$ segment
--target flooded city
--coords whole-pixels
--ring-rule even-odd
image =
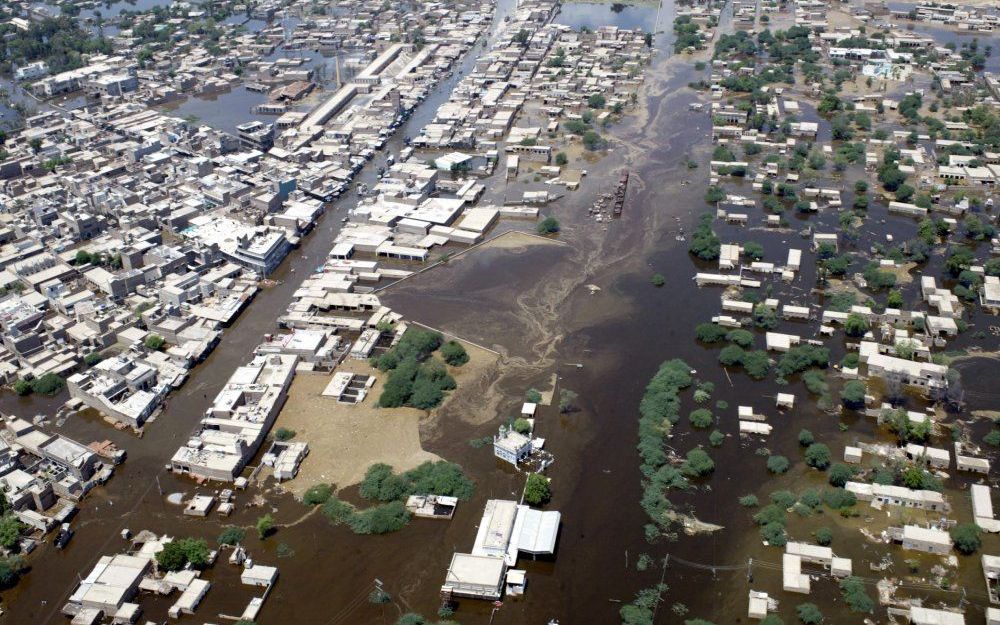
[[[1000,437],[1000,249],[994,193],[1000,177],[1000,81],[994,37],[1000,18],[996,4],[729,0],[613,3],[497,0],[391,4],[372,0],[181,3],[68,1],[7,6],[2,88],[0,394],[0,623],[437,623],[640,624],[831,623],[1000,624],[1000,527],[991,502]]]

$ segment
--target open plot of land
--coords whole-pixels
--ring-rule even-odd
[[[343,488],[360,482],[368,466],[380,462],[390,464],[398,471],[409,470],[426,461],[435,461],[441,458],[422,449],[420,433],[421,421],[436,421],[438,412],[448,406],[452,399],[474,393],[480,379],[488,377],[497,360],[497,354],[465,343],[470,361],[460,367],[448,367],[459,388],[449,393],[441,407],[429,413],[413,408],[378,408],[378,399],[387,376],[371,367],[366,361],[346,360],[336,370],[376,376],[376,382],[363,402],[355,405],[341,403],[332,397],[324,397],[322,393],[333,375],[300,375],[295,378],[288,399],[277,420],[276,427],[284,427],[296,431],[295,440],[308,442],[310,454],[303,462],[296,478],[284,483],[285,487],[299,498],[305,490],[318,483],[332,483],[337,488]]]

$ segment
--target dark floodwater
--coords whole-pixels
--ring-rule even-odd
[[[562,3],[560,11],[555,19],[557,23],[566,25],[578,30],[584,28],[595,29],[604,26],[615,26],[629,30],[638,28],[648,32],[654,31],[657,13],[657,8],[653,6],[639,6],[586,3],[570,3]]]

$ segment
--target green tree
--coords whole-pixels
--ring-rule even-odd
[[[229,526],[219,536],[218,540],[219,544],[234,546],[242,543],[245,539],[245,530],[241,528],[233,526]]]
[[[448,365],[455,366],[459,366],[463,365],[469,361],[469,357],[464,347],[456,341],[450,341],[441,346],[441,356]]]
[[[549,480],[540,474],[533,473],[528,476],[525,484],[524,493],[524,499],[528,504],[535,505],[540,505],[547,502],[551,498],[551,493]]]
[[[268,513],[258,518],[255,525],[259,539],[263,540],[269,536],[275,530],[275,523],[273,517]]]
[[[157,351],[161,349],[165,342],[164,338],[154,334],[150,334],[145,338],[144,344],[146,348],[152,351]]]
[[[781,474],[786,472],[790,465],[789,461],[786,456],[777,455],[773,455],[768,457],[766,464],[768,471],[775,474]]]
[[[815,535],[816,541],[819,545],[826,546],[830,545],[832,543],[833,537],[832,531],[828,528],[822,527],[815,531]]]
[[[713,472],[715,467],[714,462],[706,452],[698,447],[687,452],[686,459],[683,464],[681,470],[684,475],[693,476],[703,476]]]
[[[839,462],[832,465],[828,476],[828,481],[832,486],[839,487],[844,487],[847,481],[851,480],[854,475],[855,471],[851,466]]]
[[[704,408],[700,408],[690,412],[689,419],[693,427],[698,428],[707,428],[712,425],[714,418],[710,410]]]
[[[284,442],[292,439],[296,435],[295,431],[285,427],[280,427],[275,430],[274,439]]]
[[[798,441],[800,446],[807,447],[811,445],[815,442],[814,436],[810,430],[806,429],[801,429],[798,435]]]
[[[568,162],[568,158],[565,152],[558,152],[555,157],[555,161],[556,165],[561,166],[565,166]]]
[[[823,618],[823,614],[814,603],[804,603],[798,605],[796,608],[796,615],[803,624],[808,625],[816,625],[822,622]]]
[[[858,380],[850,380],[844,386],[840,394],[842,402],[846,407],[854,409],[862,408],[865,404],[866,387],[864,383]]]
[[[870,326],[866,317],[857,313],[850,313],[845,322],[845,332],[848,336],[857,337],[863,336],[869,330]]]
[[[814,443],[807,448],[805,454],[805,460],[806,464],[817,469],[824,470],[830,466],[831,458],[830,450],[825,444],[819,443]]]
[[[13,385],[13,389],[16,394],[20,396],[26,396],[32,393],[33,389],[31,382],[27,380],[23,379],[18,379]]]
[[[531,424],[527,419],[523,418],[519,418],[514,421],[513,426],[513,430],[521,434],[526,435],[530,433],[532,429]]]
[[[549,216],[542,220],[537,226],[537,232],[543,235],[556,233],[560,231],[560,225],[557,219],[551,216]]]
[[[981,547],[981,530],[975,523],[965,523],[955,526],[949,531],[955,548],[961,553],[967,555],[974,553]]]
[[[856,576],[849,576],[840,581],[840,588],[844,599],[849,606],[852,612],[861,613],[869,613],[873,611],[875,607],[875,603],[865,590],[864,583],[862,579]]]
[[[303,503],[307,505],[320,505],[329,500],[333,493],[332,485],[323,483],[312,486],[306,490],[303,496]]]
[[[5,513],[0,519],[0,545],[6,549],[15,551],[22,531],[25,526],[20,522],[16,516],[10,513]]]
[[[47,373],[42,376],[33,380],[31,386],[33,391],[47,396],[53,396],[61,392],[65,385],[64,379],[53,373]]]

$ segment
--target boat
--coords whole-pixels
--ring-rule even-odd
[[[614,193],[613,215],[617,217],[621,215],[624,205],[627,190],[627,186],[629,178],[629,174],[628,170],[623,170],[620,175],[619,181]]]

